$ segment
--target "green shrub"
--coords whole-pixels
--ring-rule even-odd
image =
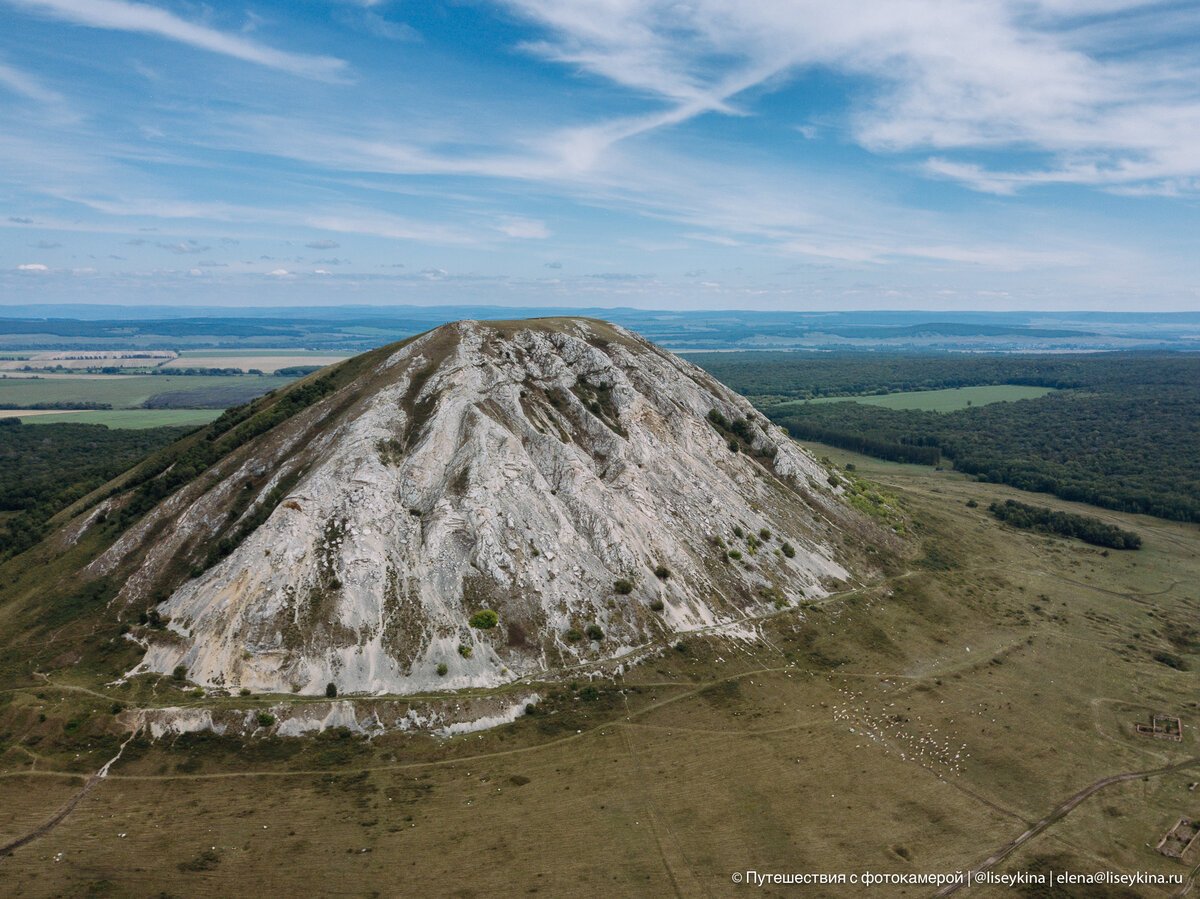
[[[244,687],[239,690],[239,696],[246,697],[251,695],[251,690]]]
[[[653,599],[649,606],[652,611],[659,612],[664,609],[664,601],[658,598]]]
[[[736,561],[742,559],[742,554],[739,550],[734,549],[727,551],[728,558]]]
[[[461,657],[469,659],[473,654],[473,649],[470,645],[463,644],[458,645],[458,652]]]
[[[661,564],[655,567],[654,574],[661,580],[669,579],[671,576],[671,572],[669,568]]]
[[[437,667],[437,674],[440,676],[445,676],[448,672],[448,665],[444,663],[440,663]]]
[[[172,674],[172,678],[176,681],[181,682],[186,681],[187,677],[187,668],[183,664],[175,667]]]
[[[576,628],[572,627],[566,631],[565,638],[570,642],[577,642],[583,639],[583,633]]]
[[[259,712],[257,716],[257,722],[260,727],[271,727],[275,722],[275,717],[271,714],[267,712]]]
[[[1190,667],[1186,661],[1180,657],[1171,653],[1163,651],[1153,653],[1154,660],[1166,666],[1179,671],[1188,671]]]
[[[780,548],[784,555],[788,558],[794,558],[796,554],[794,546],[789,542],[784,542]]]
[[[601,627],[597,624],[593,623],[588,625],[586,629],[586,634],[591,640],[598,641],[602,640],[604,636],[604,633]]]
[[[325,696],[328,698],[332,698],[336,697],[338,692],[337,687],[333,681],[327,684],[325,691]]]
[[[763,528],[759,530],[758,535],[761,541],[766,541],[770,540],[772,536],[772,532],[767,528]]]
[[[977,508],[979,504],[975,499],[970,499],[966,501],[966,506],[970,508]]]
[[[734,526],[733,531],[734,536],[740,539],[744,537],[744,533],[743,529],[739,526]]]
[[[631,593],[634,586],[633,582],[627,579],[619,579],[614,582],[613,587],[615,593],[622,595],[627,595]]]
[[[470,626],[479,629],[490,629],[496,627],[499,621],[498,613],[490,609],[483,609],[472,615],[469,621]]]

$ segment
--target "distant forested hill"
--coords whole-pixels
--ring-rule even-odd
[[[889,459],[934,464],[945,458],[960,470],[989,480],[1122,511],[1144,513],[1177,520],[1200,521],[1200,355],[1160,353],[1008,356],[740,353],[699,355],[690,357],[754,402],[799,439],[817,440]],[[1040,398],[993,404],[944,413],[893,409],[853,402],[802,403],[798,399],[1006,383],[1060,388]]]

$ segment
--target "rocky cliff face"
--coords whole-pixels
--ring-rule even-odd
[[[729,622],[824,594],[849,577],[840,549],[846,531],[863,525],[840,501],[825,469],[736,395],[692,365],[615,326],[586,319],[551,319],[511,323],[458,322],[363,358],[334,390],[234,449],[208,472],[169,495],[92,564],[92,574],[106,574],[137,558],[119,598],[134,609],[184,560],[190,572],[156,608],[169,626],[147,633],[147,653],[137,671],[171,672],[180,665],[199,683],[258,691],[320,693],[332,682],[340,692],[401,692],[496,685],[524,674],[616,657],[665,635]]]

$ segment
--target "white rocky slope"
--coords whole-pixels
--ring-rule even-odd
[[[242,475],[262,477],[260,498],[276,483],[289,483],[287,495],[229,556],[179,587],[159,609],[170,621],[168,633],[151,641],[139,671],[171,672],[182,664],[196,683],[261,691],[320,693],[333,682],[341,693],[418,691],[494,685],[533,672],[617,656],[666,633],[710,626],[823,594],[849,575],[837,559],[843,530],[858,520],[838,499],[824,468],[733,393],[690,364],[615,326],[580,318],[510,323],[455,322],[403,345],[341,391],[304,411],[306,418],[258,439],[219,485],[196,497],[183,491],[163,504],[169,530],[150,516],[93,565],[101,573],[137,540],[153,543],[141,570],[152,573],[178,552],[185,535],[221,519]],[[741,452],[729,448],[734,435],[708,419],[714,409],[730,423],[743,418]],[[490,630],[470,626],[470,616],[484,608],[497,611],[500,623]],[[771,531],[754,554],[748,535]],[[613,589],[619,578],[634,584],[628,595]],[[601,628],[602,638],[581,637],[591,624]]]

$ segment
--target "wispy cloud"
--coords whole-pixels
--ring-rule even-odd
[[[175,243],[161,243],[155,244],[160,248],[168,250],[173,253],[179,255],[194,254],[205,253],[213,248],[207,245],[203,245],[194,240],[186,240]]]
[[[356,4],[363,8],[342,10],[336,17],[343,24],[374,37],[392,41],[409,42],[422,40],[420,33],[409,24],[388,19],[373,10],[369,7],[381,5],[374,3]]]
[[[735,6],[721,0],[504,0],[503,5],[550,31],[550,38],[525,45],[527,50],[666,103],[665,111],[571,131],[572,157],[585,166],[618,140],[712,112],[728,113],[739,94],[805,68],[822,67],[871,81],[850,117],[851,132],[861,144],[877,152],[1027,148],[1054,154],[1057,165],[994,172],[960,161],[933,161],[930,171],[988,192],[1010,193],[1033,183],[1072,183],[1108,187],[1200,175],[1200,69],[1171,42],[1195,32],[1196,10],[1156,9],[1154,16],[1131,15],[1159,5],[1141,0],[1110,0],[1094,3],[1065,0],[1004,0],[988,4],[926,0],[863,0],[853,10],[818,0],[773,0]]]
[[[276,49],[244,36],[228,33],[189,21],[156,6],[119,0],[5,0],[9,5],[37,14],[93,28],[150,34],[207,51],[300,76],[322,80],[333,80],[343,76],[346,66],[343,60],[330,57],[298,54]]]
[[[352,206],[326,207],[311,205],[299,209],[218,202],[196,202],[165,197],[142,196],[98,197],[73,192],[55,194],[60,198],[110,215],[134,218],[153,218],[267,224],[306,228],[319,231],[418,241],[435,244],[468,245],[480,242],[479,237],[460,227],[404,217],[372,209]],[[202,252],[210,247],[192,251],[183,249],[194,242],[173,245],[159,244],[164,248],[179,252]],[[147,242],[136,238],[128,242],[132,245],[140,245]]]
[[[497,230],[509,237],[520,239],[544,239],[549,238],[551,233],[544,222],[520,217],[504,217],[495,226]]]
[[[59,104],[63,102],[62,95],[44,86],[35,77],[12,66],[0,59],[0,85],[12,92],[27,99],[44,104]]]

